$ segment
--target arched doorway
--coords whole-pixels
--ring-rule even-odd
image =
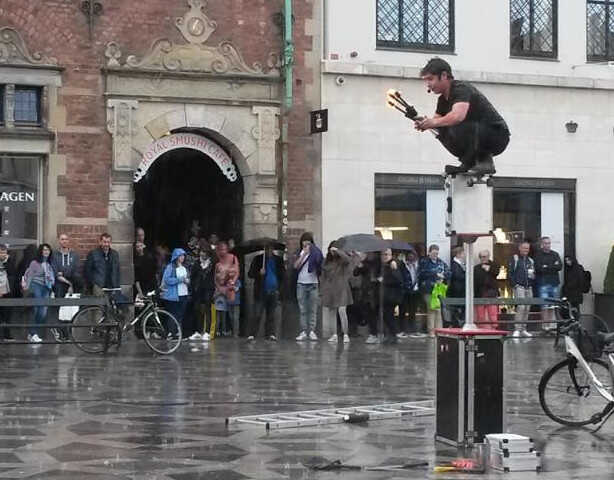
[[[200,227],[200,237],[215,233],[222,239],[234,238],[237,243],[242,240],[243,210],[243,184],[240,176],[234,181],[230,181],[215,160],[200,149],[188,148],[175,148],[163,153],[151,163],[146,171],[135,185],[134,224],[145,229],[147,244],[151,246],[162,245],[172,248],[179,246],[185,247],[190,237],[194,235],[193,226],[196,222]]]

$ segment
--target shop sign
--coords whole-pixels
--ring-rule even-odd
[[[163,137],[152,143],[143,153],[142,160],[134,175],[134,183],[139,182],[157,158],[175,149],[186,148],[197,150],[203,153],[212,159],[218,166],[224,175],[232,182],[237,181],[237,175],[236,168],[229,155],[215,142],[205,137],[199,135],[187,133],[178,133]]]
[[[0,192],[0,202],[35,202],[35,193],[31,192]]]

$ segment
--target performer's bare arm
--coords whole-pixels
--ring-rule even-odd
[[[427,118],[415,123],[415,128],[421,131],[441,127],[447,127],[456,125],[465,120],[469,109],[469,102],[457,102],[452,106],[452,110],[447,114],[443,116],[436,114],[431,118]]]

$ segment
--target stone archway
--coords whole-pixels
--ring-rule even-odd
[[[277,236],[279,225],[277,178],[277,141],[280,135],[278,124],[279,108],[271,106],[240,106],[183,104],[170,109],[168,104],[140,103],[136,100],[111,99],[107,100],[108,128],[113,137],[113,173],[111,179],[109,202],[109,230],[123,258],[131,258],[134,229],[133,213],[134,195],[133,180],[135,172],[149,148],[160,139],[172,133],[185,132],[200,134],[216,142],[228,152],[238,169],[243,181],[243,238],[248,239],[260,236]],[[122,278],[132,279],[132,267],[129,261],[122,272]]]

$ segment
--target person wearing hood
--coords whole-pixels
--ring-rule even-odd
[[[585,290],[585,272],[583,267],[577,261],[573,256],[565,256],[564,261],[565,267],[565,281],[562,289],[563,297],[566,297],[571,305],[578,310],[583,301],[583,293]]]
[[[189,292],[188,287],[190,283],[190,278],[187,270],[184,265],[186,253],[182,248],[175,248],[172,253],[170,262],[166,267],[163,274],[161,298],[165,301],[166,309],[177,319],[183,331],[184,318],[189,296]]]

